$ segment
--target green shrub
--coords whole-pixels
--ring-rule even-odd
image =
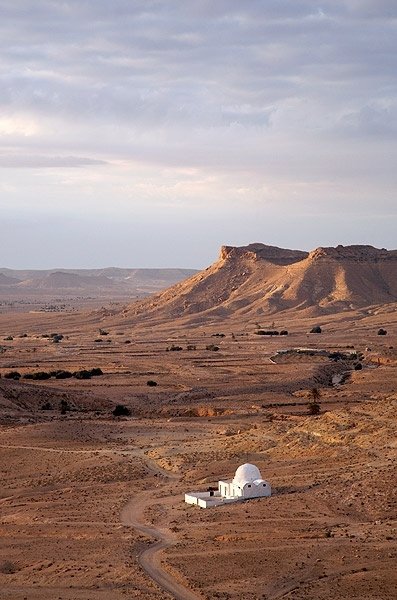
[[[321,334],[322,332],[322,330],[320,326],[317,326],[313,327],[310,331],[310,333],[317,334]]]
[[[18,380],[21,378],[21,374],[17,371],[11,371],[4,374],[4,378],[9,379]]]
[[[8,560],[5,560],[0,563],[0,573],[5,574],[14,574],[18,569],[16,565],[12,562]]]
[[[66,414],[66,412],[70,410],[70,407],[68,403],[65,399],[62,399],[60,403],[60,406],[61,414]]]
[[[59,370],[54,373],[54,377],[57,379],[65,379],[73,377],[73,373],[69,372],[71,371],[61,370]]]
[[[254,333],[258,335],[269,336],[277,336],[279,335],[279,331],[275,330],[265,330],[261,329],[254,332]]]
[[[219,347],[213,344],[211,344],[206,346],[206,350],[213,351],[219,351]]]
[[[46,380],[51,378],[51,374],[48,372],[40,371],[32,374],[32,379],[37,380]]]
[[[120,405],[116,405],[116,406],[112,412],[113,416],[117,417],[118,416],[130,416],[131,414],[131,412],[129,408],[124,405],[118,404]]]
[[[24,379],[33,380],[47,380],[51,378],[56,373],[52,372],[48,372],[40,371],[39,372],[29,373],[24,374],[23,377]]]
[[[357,353],[345,353],[338,351],[333,352],[329,353],[328,357],[332,360],[336,362],[340,360],[357,360],[358,356]]]
[[[90,379],[91,377],[91,371],[85,370],[86,369],[82,369],[73,373],[73,376],[77,379]]]
[[[319,403],[313,400],[307,404],[308,408],[309,415],[318,415],[320,412],[321,408]]]
[[[103,375],[103,372],[101,368],[93,368],[90,370],[91,376],[99,376]]]

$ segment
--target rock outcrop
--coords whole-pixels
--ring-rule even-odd
[[[255,318],[259,315],[291,310],[305,311],[309,315],[317,315],[354,309],[367,306],[397,302],[397,252],[363,245],[325,248],[321,247],[309,253],[304,251],[284,249],[256,243],[241,247],[223,246],[218,260],[205,270],[157,295],[130,306],[125,312],[125,316],[142,321],[147,319],[164,321],[179,318],[196,322],[203,322],[237,316]]]
[[[220,258],[224,260],[227,259],[244,258],[254,260],[265,260],[274,264],[285,265],[294,263],[307,257],[308,253],[303,251],[284,249],[259,243],[255,243],[244,247],[222,246],[221,249]]]

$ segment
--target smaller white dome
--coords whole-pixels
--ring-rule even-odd
[[[233,484],[243,487],[247,483],[251,483],[257,480],[262,480],[262,477],[258,467],[252,464],[247,463],[238,467],[233,480]]]

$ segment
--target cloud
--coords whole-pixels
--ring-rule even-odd
[[[24,155],[20,154],[14,155],[0,155],[0,168],[29,168],[33,169],[52,168],[72,168],[85,166],[104,165],[108,164],[105,161],[88,158],[73,156],[41,156],[36,154],[32,155]]]
[[[170,196],[207,207],[215,195],[218,202],[233,203],[235,197],[276,199],[280,207],[289,205],[291,195],[303,204],[305,197],[321,206],[333,207],[332,194],[337,194],[342,204],[354,190],[354,203],[380,195],[391,205],[396,183],[397,125],[397,9],[395,0],[301,0],[253,0],[245,3],[240,0],[175,0],[169,3],[158,0],[26,0],[20,2],[1,0],[0,43],[0,167],[16,169],[29,167],[46,173],[40,179],[42,196],[54,194],[56,169],[84,167],[84,173],[96,172],[88,187],[82,176],[73,180],[73,195],[58,204],[87,202],[96,196],[105,203],[104,188],[114,204],[125,207],[125,189],[131,205],[138,205],[144,189],[148,207],[170,202]],[[180,173],[191,170],[196,173],[188,185]],[[95,168],[106,164],[100,178]],[[13,190],[16,183],[11,174],[9,184]]]

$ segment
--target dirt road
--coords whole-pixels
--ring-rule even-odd
[[[162,528],[158,529],[143,522],[143,516],[145,509],[153,503],[153,498],[150,491],[138,495],[131,500],[124,508],[121,513],[121,520],[124,525],[132,527],[137,531],[147,536],[154,538],[157,541],[147,549],[141,552],[138,557],[138,562],[147,574],[151,578],[164,590],[168,592],[177,600],[203,600],[203,597],[192,591],[180,582],[170,573],[163,568],[160,555],[162,550],[174,544],[176,540],[175,537],[169,529]],[[174,500],[171,496],[165,501],[169,502]]]
[[[175,543],[177,538],[168,528],[158,528],[145,524],[143,515],[146,508],[153,504],[152,491],[145,491],[132,499],[123,509],[121,513],[121,521],[123,525],[131,527],[143,534],[156,540],[150,547],[140,553],[137,558],[140,565],[149,577],[155,581],[163,590],[169,593],[177,600],[203,600],[202,596],[190,590],[167,571],[163,568],[161,558],[161,551]],[[37,451],[61,453],[86,454],[112,454],[131,455],[141,458],[151,472],[161,476],[170,482],[180,479],[177,475],[169,472],[157,465],[155,461],[146,456],[143,450],[136,448],[126,448],[122,450],[110,449],[95,449],[89,450],[23,445],[11,445],[0,445],[1,449],[17,449],[29,451]],[[175,496],[164,497],[164,502],[169,504],[175,501]],[[2,501],[8,500],[10,498],[3,498]]]

